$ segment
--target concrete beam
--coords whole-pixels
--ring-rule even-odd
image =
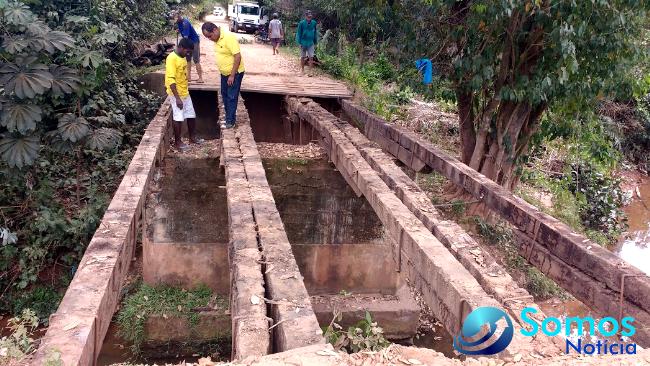
[[[279,352],[314,344],[320,344],[325,342],[314,312],[306,289],[273,197],[252,132],[243,100],[239,100],[237,114],[237,126],[234,130],[224,130],[224,141],[231,133],[237,141],[250,194],[250,200],[257,229],[257,240],[262,251],[264,276],[273,322],[273,351]]]
[[[335,125],[338,119],[313,101],[289,97],[287,101],[287,110],[312,124],[324,139],[326,151],[336,156],[333,160],[340,171],[345,170],[355,181],[382,222],[388,234],[394,241],[392,249],[400,270],[405,273],[411,282],[421,293],[434,314],[451,334],[458,334],[462,321],[471,311],[480,306],[499,306],[498,302],[487,294],[480,285],[449,251],[418,219],[395,195],[370,166],[355,147]],[[520,349],[526,341],[516,336],[512,349]]]
[[[366,136],[406,164],[409,154],[416,156],[436,171],[484,202],[491,209],[514,226],[517,236],[527,240],[519,240],[521,253],[534,265],[581,301],[604,315],[618,317],[621,307],[625,316],[633,316],[637,321],[637,342],[647,346],[650,342],[650,278],[611,252],[570,229],[567,225],[544,213],[528,203],[415,134],[390,124],[352,101],[344,100],[342,104],[344,111],[363,125]],[[623,304],[618,306],[622,283],[624,283]],[[398,154],[400,149],[408,150],[408,154]],[[537,245],[523,245],[532,241]],[[545,258],[535,262],[532,258]]]
[[[419,187],[401,168],[396,165],[394,159],[369,140],[356,128],[344,121],[340,121],[334,124],[340,129],[359,151],[364,158],[396,195],[439,241],[444,244],[457,259],[478,281],[486,292],[500,302],[502,307],[507,310],[513,318],[518,319],[523,308],[530,307],[534,308],[538,311],[537,318],[540,322],[546,317],[533,300],[533,296],[519,286],[489,252],[482,250],[480,245],[463,229],[456,222],[449,220],[445,220],[426,194]],[[535,341],[544,341],[550,338],[540,338]],[[519,318],[520,325],[526,324]],[[536,351],[541,348],[536,346]]]
[[[59,352],[64,365],[91,365],[95,363],[113,315],[119,300],[121,288],[133,257],[137,237],[143,215],[143,207],[148,186],[155,170],[156,162],[161,160],[167,150],[168,140],[167,136],[170,105],[165,101],[147,128],[132,160],[98,228],[90,242],[79,265],[78,269],[56,312],[50,316],[49,326],[34,357],[33,364],[44,365],[53,352]]]
[[[269,320],[264,299],[265,293],[262,262],[262,254],[258,245],[257,231],[251,201],[251,195],[240,149],[233,130],[222,130],[222,156],[225,167],[230,243],[228,252],[231,265],[230,276],[231,282],[230,297],[232,321],[232,359],[237,360],[252,356],[261,356],[271,353],[271,341],[269,331]]]

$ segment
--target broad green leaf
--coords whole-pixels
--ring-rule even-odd
[[[17,131],[23,134],[36,128],[36,122],[41,121],[42,115],[42,110],[38,105],[30,104],[15,104],[11,103],[3,107],[0,117],[0,124],[6,128],[11,132]]]
[[[73,37],[66,32],[58,31],[48,32],[46,39],[55,49],[62,52],[75,45],[75,41]]]
[[[50,65],[50,70],[49,70],[53,77],[51,90],[54,95],[59,96],[71,93],[79,87],[80,81],[75,70],[69,68],[65,66],[54,65]]]
[[[69,141],[63,140],[58,130],[54,130],[46,133],[45,136],[47,138],[48,146],[57,152],[62,153],[67,153],[73,151],[75,144]]]
[[[6,137],[0,140],[0,155],[2,158],[9,166],[21,168],[24,166],[32,164],[38,155],[40,144],[39,138],[35,136],[25,136],[17,138],[11,137]]]
[[[26,26],[26,29],[27,35],[34,37],[38,37],[46,35],[47,33],[51,31],[50,27],[48,26],[43,22],[39,20],[40,21],[34,21],[30,23]]]
[[[102,28],[103,32],[97,34],[93,37],[93,41],[99,44],[104,45],[116,43],[125,36],[125,32],[118,27],[112,24],[106,23],[102,23]]]
[[[86,144],[88,148],[95,150],[106,150],[114,147],[118,145],[121,139],[121,134],[118,130],[107,128],[102,127],[92,132],[88,137]]]
[[[10,63],[5,64],[0,67],[0,84],[5,84],[5,94],[15,94],[19,99],[33,98],[37,95],[45,93],[51,86],[52,80],[52,76],[46,65],[40,64],[36,64],[30,63],[33,59],[22,59],[18,58],[15,62],[18,64]]]
[[[108,61],[101,52],[97,51],[90,51],[86,50],[86,52],[81,52],[79,60],[84,68],[89,68],[87,67],[95,68]]]
[[[76,142],[87,136],[90,131],[89,125],[85,118],[81,117],[78,117],[73,114],[64,114],[59,120],[57,128],[59,133],[63,139],[67,141]]]
[[[2,46],[8,53],[13,54],[19,54],[29,46],[29,40],[26,39],[20,36],[15,36],[13,37],[6,37],[3,42]]]
[[[66,15],[65,18],[66,22],[71,23],[77,24],[77,25],[81,24],[85,24],[89,22],[90,19],[89,18],[84,16]]]
[[[4,8],[4,18],[7,23],[18,26],[25,26],[33,22],[35,18],[34,14],[30,11],[29,7],[21,3],[15,2],[7,4]]]
[[[65,32],[57,31],[51,31],[43,35],[37,36],[33,36],[29,38],[29,47],[35,52],[45,51],[53,55],[57,50],[62,52],[69,48],[73,47],[75,43],[73,38]]]

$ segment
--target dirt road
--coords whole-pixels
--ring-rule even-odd
[[[242,33],[237,33],[240,43],[242,56],[245,67],[245,73],[249,75],[259,74],[285,76],[285,75],[298,76],[301,74],[299,57],[290,54],[286,48],[280,47],[280,55],[273,55],[271,45],[256,42],[253,35]],[[214,43],[202,36],[199,25],[197,31],[201,36],[201,40],[202,66],[206,73],[206,78],[214,78],[218,77],[214,52]],[[205,21],[213,22],[224,29],[228,30],[228,24],[223,18],[219,18],[208,14]],[[331,79],[316,70],[315,69],[314,76],[303,75],[311,81],[320,79],[325,80]],[[287,34],[286,37],[294,37],[294,34]],[[196,79],[194,68],[192,78]]]

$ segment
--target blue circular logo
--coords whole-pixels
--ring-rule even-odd
[[[511,343],[514,333],[512,322],[509,316],[501,309],[493,307],[479,307],[474,310],[467,316],[462,325],[461,334],[454,338],[453,345],[458,352],[468,355],[492,355],[501,352]],[[503,318],[507,324],[506,328],[501,333],[496,340],[491,341],[497,330],[497,322]],[[480,346],[485,345],[485,347]]]

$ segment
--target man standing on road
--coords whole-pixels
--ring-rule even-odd
[[[313,20],[312,11],[308,10],[305,13],[305,18],[299,23],[296,35],[296,39],[301,48],[301,69],[304,74],[304,66],[308,60],[311,71],[313,69],[313,64],[315,49],[318,39],[318,34],[316,20]]]
[[[178,15],[177,20],[178,31],[183,38],[189,38],[194,46],[193,51],[187,55],[188,66],[187,77],[188,81],[191,81],[191,65],[192,59],[196,66],[198,77],[197,83],[203,83],[202,73],[202,69],[200,63],[200,38],[190,22],[187,18],[182,17],[181,13],[179,11]]]
[[[236,112],[239,94],[244,74],[244,64],[241,56],[239,43],[237,38],[234,34],[222,29],[210,22],[205,22],[202,27],[202,32],[205,37],[216,43],[215,46],[217,66],[221,74],[221,93],[226,114],[225,124],[224,128],[230,128],[234,127],[236,120]]]
[[[273,48],[273,55],[279,54],[278,47],[281,41],[284,37],[284,33],[281,21],[278,19],[279,15],[275,12],[272,16],[273,19],[269,22],[269,34]]]
[[[173,113],[173,128],[175,140],[174,146],[180,151],[186,150],[188,146],[182,142],[181,137],[182,122],[187,118],[188,131],[191,143],[199,143],[202,141],[197,140],[195,134],[195,120],[196,116],[188,88],[187,71],[187,63],[186,56],[192,53],[194,45],[190,39],[186,38],[182,38],[176,47],[174,52],[170,53],[166,59],[165,78],[165,83],[166,89]]]

